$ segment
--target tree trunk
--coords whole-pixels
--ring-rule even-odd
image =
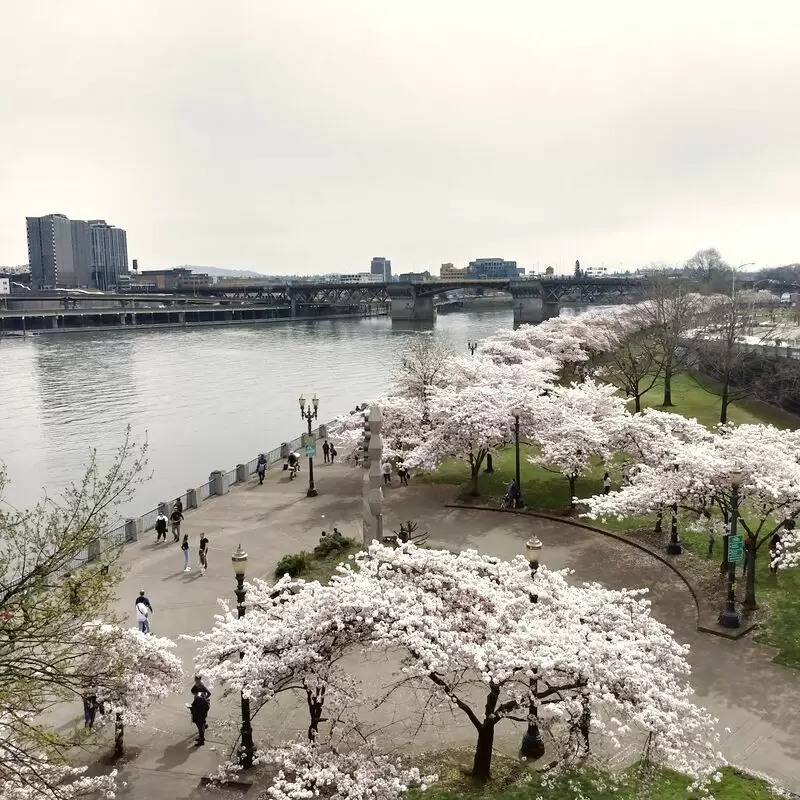
[[[641,412],[641,394],[635,394],[634,398],[635,406],[635,412],[637,413]]]
[[[471,467],[470,495],[475,497],[479,496],[478,482],[479,476],[479,467],[474,462]]]
[[[491,776],[491,764],[493,751],[494,729],[494,723],[485,722],[479,730],[479,734],[475,751],[472,772],[472,777],[476,782],[483,783],[488,782]]]
[[[723,384],[721,398],[720,423],[725,424],[727,421],[727,416],[728,406],[730,402],[729,396],[730,380],[730,376],[727,374]]]
[[[114,750],[115,755],[120,758],[124,753],[124,746],[123,742],[124,732],[124,725],[121,712],[117,712],[115,718],[115,727]]]
[[[570,496],[570,511],[575,509],[576,483],[576,475],[570,475],[568,479],[569,480]]]
[[[673,406],[671,392],[671,388],[672,366],[670,361],[664,365],[664,388],[663,407],[669,407]]]
[[[744,607],[748,610],[752,611],[758,609],[755,590],[755,570],[757,553],[754,545],[749,553],[745,557],[749,559],[745,584],[745,590]]]
[[[656,518],[654,529],[655,534],[662,534],[663,516],[663,505],[659,505],[658,512]]]

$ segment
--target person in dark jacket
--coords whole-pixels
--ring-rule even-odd
[[[259,454],[256,470],[259,480],[259,484],[263,484],[265,476],[267,465],[267,460],[264,454]]]
[[[180,527],[181,523],[184,519],[184,517],[181,510],[176,507],[172,512],[170,516],[171,527],[174,539],[175,542],[179,541],[180,535]]]
[[[334,463],[337,452],[334,445],[331,442],[329,452],[330,459],[330,463]]]
[[[207,719],[209,708],[208,699],[203,693],[196,692],[190,705],[190,711],[192,723],[197,727],[198,735],[196,743],[199,747],[205,744],[205,732],[207,725]]]
[[[327,440],[322,444],[322,449],[324,457],[324,463],[329,463],[330,459],[330,445]]]

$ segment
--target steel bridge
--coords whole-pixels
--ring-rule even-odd
[[[432,321],[435,314],[435,298],[456,290],[492,290],[509,293],[513,300],[515,324],[540,322],[558,314],[561,304],[611,304],[634,301],[641,298],[648,280],[635,277],[580,278],[550,276],[534,279],[472,279],[395,282],[344,283],[322,282],[275,283],[265,280],[228,281],[210,286],[181,291],[99,293],[64,290],[16,294],[0,299],[0,306],[7,308],[76,311],[82,310],[115,309],[126,311],[179,310],[202,307],[221,307],[225,310],[252,307],[285,312],[287,317],[310,316],[346,310],[362,311],[391,308],[392,319],[407,321]]]

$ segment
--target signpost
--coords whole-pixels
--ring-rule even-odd
[[[305,453],[306,457],[310,458],[315,457],[316,453],[316,447],[314,443],[306,444],[305,449]]]
[[[743,555],[744,537],[738,534],[728,537],[728,563],[737,563],[742,561]]]

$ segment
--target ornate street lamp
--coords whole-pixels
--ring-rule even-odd
[[[249,699],[241,692],[241,713],[242,717],[241,734],[241,744],[239,758],[240,765],[245,768],[253,767],[254,752]],[[244,618],[246,609],[245,604],[246,590],[244,586],[244,581],[248,556],[239,544],[231,559],[236,581],[236,587],[235,591],[237,602],[238,619]],[[240,659],[244,659],[244,652],[240,650]]]
[[[740,628],[740,617],[735,605],[736,562],[730,556],[732,544],[737,533],[739,498],[739,489],[741,485],[743,474],[741,469],[734,469],[729,473],[732,487],[731,499],[730,524],[728,539],[728,564],[726,601],[724,611],[720,614],[719,621],[722,626],[728,628]]]
[[[539,759],[545,754],[545,746],[541,736],[538,724],[538,714],[534,696],[536,685],[535,677],[530,683],[531,697],[529,706],[528,725],[527,730],[523,736],[520,748],[520,755],[527,759]],[[525,554],[531,570],[531,579],[534,580],[540,564],[541,555],[543,548],[542,542],[534,535],[525,543]],[[532,592],[530,598],[532,603],[538,603],[538,596]]]
[[[515,503],[515,507],[520,508],[524,508],[524,503],[521,490],[520,453],[520,417],[523,411],[518,407],[513,407],[510,412],[515,421],[514,427],[515,439],[515,479],[517,487],[517,497]]]
[[[312,430],[311,423],[318,417],[318,410],[319,400],[315,393],[312,398],[311,405],[306,410],[306,400],[302,394],[299,398],[299,404],[302,418],[306,420],[308,424],[308,442],[307,447],[311,447],[311,440]],[[308,455],[309,465],[309,484],[307,492],[307,497],[314,497],[319,493],[315,490],[313,467],[313,454]],[[309,453],[313,452],[309,449]]]
[[[478,342],[476,341],[471,340],[467,342],[467,346],[471,354],[474,355],[475,351],[476,350],[478,346]]]
[[[668,554],[673,555],[678,555],[683,553],[683,547],[678,540],[678,503],[674,502],[671,507],[671,517],[670,540],[666,549]],[[679,472],[679,464],[674,462],[673,467],[675,472]]]

